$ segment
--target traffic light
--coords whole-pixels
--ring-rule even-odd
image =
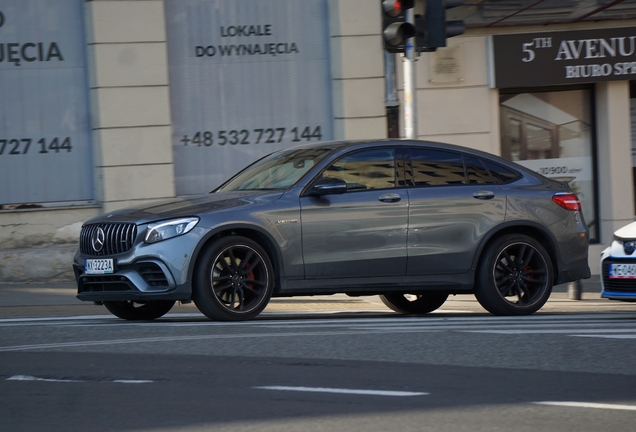
[[[463,0],[425,0],[426,4],[424,23],[426,31],[426,48],[433,50],[439,47],[445,47],[447,38],[463,34],[465,31],[465,26],[464,21],[446,21],[446,9],[448,9],[463,5]]]
[[[388,51],[394,53],[404,52],[407,39],[415,36],[415,28],[412,24],[405,22],[405,10],[414,8],[414,0],[382,0],[381,2],[383,21],[383,36],[385,48]]]

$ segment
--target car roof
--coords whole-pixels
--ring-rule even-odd
[[[458,145],[432,141],[401,138],[387,138],[385,139],[345,140],[337,141],[326,141],[301,145],[294,148],[324,148],[334,151],[338,154],[343,154],[350,150],[388,146],[405,148],[412,147],[430,148],[440,150],[459,152],[470,155],[485,158],[490,161],[503,166],[516,172],[522,176],[528,176],[536,178],[540,178],[551,183],[556,182],[540,174],[521,165],[497,155],[483,151]]]
[[[400,138],[389,139],[344,140],[338,141],[326,141],[315,143],[300,145],[299,148],[326,148],[334,150],[346,150],[364,147],[380,147],[384,146],[407,147],[427,147],[442,150],[454,151],[466,153],[478,156],[481,156],[496,160],[507,165],[511,163],[497,155],[471,148],[458,145],[431,141],[420,140]]]

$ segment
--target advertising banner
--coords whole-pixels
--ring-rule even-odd
[[[272,151],[300,144],[333,139],[328,18],[326,0],[165,0],[167,30],[176,189],[179,195],[205,193],[219,185],[237,171]]]
[[[78,201],[90,201],[93,197],[92,167],[90,145],[91,132],[89,118],[82,0],[26,0],[16,1],[0,0],[0,93],[2,100],[0,107],[0,210],[18,204]]]

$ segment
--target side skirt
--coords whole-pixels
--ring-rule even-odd
[[[322,279],[296,280],[284,279],[280,281],[280,289],[274,293],[274,297],[313,295],[324,295],[340,293],[345,293],[349,295],[375,295],[389,292],[414,293],[430,291],[442,291],[451,294],[472,293],[476,273],[472,271],[462,274],[436,275],[393,277]]]

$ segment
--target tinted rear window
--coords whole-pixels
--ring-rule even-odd
[[[519,177],[517,173],[507,168],[500,165],[487,160],[483,160],[484,165],[486,166],[496,183],[505,183],[513,180]]]
[[[490,184],[494,182],[490,175],[488,171],[484,166],[482,162],[479,158],[472,156],[465,155],[464,158],[466,173],[467,184]]]
[[[410,148],[412,170],[411,174],[414,186],[431,186],[461,184],[465,183],[464,167],[461,155],[457,153],[430,149],[418,149]]]

